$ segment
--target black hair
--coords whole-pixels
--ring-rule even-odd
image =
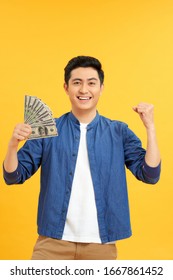
[[[73,58],[69,61],[64,69],[65,73],[64,74],[64,79],[66,84],[68,84],[68,82],[71,76],[71,71],[77,68],[82,67],[86,68],[87,67],[91,67],[95,69],[98,73],[99,78],[100,80],[100,84],[103,84],[104,80],[104,73],[102,69],[102,66],[99,60],[93,57],[89,56],[78,56]]]

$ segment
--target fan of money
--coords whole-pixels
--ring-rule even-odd
[[[53,137],[58,135],[55,120],[52,115],[52,113],[49,107],[40,99],[34,96],[26,95],[25,94],[25,99],[24,118],[24,122],[30,125],[32,129],[32,133],[30,134],[29,139],[45,138],[49,137]]]

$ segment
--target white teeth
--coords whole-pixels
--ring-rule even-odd
[[[83,100],[89,100],[91,98],[89,97],[78,97],[78,99]]]

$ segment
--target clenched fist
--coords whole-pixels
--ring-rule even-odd
[[[147,129],[155,127],[154,126],[154,106],[152,104],[144,103],[139,103],[137,106],[133,107],[133,110],[137,113],[138,113],[144,125]]]

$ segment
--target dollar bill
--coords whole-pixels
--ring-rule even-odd
[[[40,99],[35,96],[25,95],[24,110],[24,122],[30,125],[32,129],[32,133],[30,134],[29,139],[45,138],[50,137],[56,136],[58,135],[58,131],[57,131],[55,119],[53,118],[51,109]]]
[[[29,139],[45,138],[50,137],[57,136],[58,134],[57,135],[57,130],[55,125],[43,125],[41,126],[36,126],[32,127],[31,125],[32,130],[32,134],[31,132]]]

